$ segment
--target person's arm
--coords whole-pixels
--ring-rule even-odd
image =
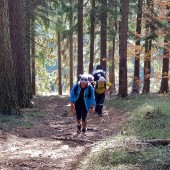
[[[75,111],[75,107],[74,103],[71,102],[71,104],[70,111],[73,112]]]
[[[106,85],[109,86],[105,93],[105,95],[111,94],[110,93],[113,89],[113,85],[109,82],[108,81]]]
[[[76,86],[77,85],[73,85],[70,95],[70,111],[73,112],[75,111],[75,107],[74,103],[75,101],[74,102],[75,96],[74,98],[75,93],[74,95],[74,89]]]

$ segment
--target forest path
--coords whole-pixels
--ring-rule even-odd
[[[68,96],[50,96],[46,97],[37,97],[33,99],[35,107],[31,109],[23,109],[22,112],[24,116],[14,123],[12,125],[6,124],[6,126],[2,126],[0,132],[0,169],[3,170],[74,170],[79,166],[80,162],[89,152],[92,146],[98,142],[103,140],[112,135],[115,135],[121,131],[123,125],[127,120],[124,114],[116,109],[104,107],[104,116],[100,118],[93,114],[88,115],[88,128],[86,136],[75,137],[76,131],[75,115],[70,114],[69,109],[69,103]],[[19,122],[23,122],[22,126],[18,126]]]

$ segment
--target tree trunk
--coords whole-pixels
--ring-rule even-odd
[[[106,59],[105,59],[107,56],[107,51],[106,53],[107,49],[106,51],[107,47],[107,0],[101,0],[101,33],[100,31],[101,37],[100,43],[101,45],[101,59],[100,63],[103,67],[104,70],[106,70]]]
[[[119,95],[122,97],[126,97],[127,95],[127,41],[128,23],[129,5],[129,0],[121,0],[121,5],[122,3],[121,10],[121,19],[120,26],[119,31],[120,29],[119,36],[119,52],[120,56],[119,63]]]
[[[143,90],[143,94],[147,94],[150,93],[150,81],[151,65],[151,54],[152,42],[152,38],[150,37],[151,31],[151,25],[152,23],[147,21],[146,26],[146,32],[149,36],[146,37],[145,44],[145,50],[144,65],[144,81]],[[154,5],[152,0],[147,0],[147,4],[148,8],[152,13],[153,11],[153,5]]]
[[[9,16],[8,7],[8,1],[6,0],[2,0],[4,1],[0,1],[0,47],[0,93],[0,113],[3,114],[10,114],[8,115],[15,114],[19,114],[19,112],[17,108],[17,94],[15,90],[16,86],[14,68],[12,56],[12,50],[10,40]]]
[[[92,7],[91,12],[91,24],[90,35],[91,33],[90,42],[90,58],[89,69],[89,73],[92,73],[93,69],[94,55],[94,44],[95,34],[94,36],[95,30],[95,0],[91,0],[91,7],[92,5],[91,9]]]
[[[165,45],[164,50],[163,59],[162,74],[162,78],[160,90],[160,93],[167,93],[169,90],[168,83],[168,79],[169,65],[169,56],[170,58],[169,53],[169,51],[166,46],[166,45]],[[164,44],[166,44],[167,44],[168,41],[164,40]]]
[[[136,52],[134,67],[134,77],[133,82],[132,93],[136,93],[139,94],[140,84],[140,39],[139,37],[141,36],[137,37],[136,43],[136,47],[135,54]],[[141,30],[142,16],[142,10],[143,0],[138,0],[138,7],[136,27],[136,32],[137,36],[141,34]]]
[[[151,65],[150,67],[151,54],[151,50],[152,40],[150,39],[146,39],[145,44],[145,50],[144,65],[144,81],[143,94],[147,94],[150,93],[150,71],[151,73],[150,69]]]
[[[83,74],[83,70],[84,72],[83,67],[83,0],[78,0],[78,63],[77,78],[79,74]]]
[[[69,21],[70,32],[69,37],[69,47],[70,61],[70,91],[71,91],[73,84],[73,33],[72,29],[73,25],[73,12],[71,11],[70,10]],[[72,4],[72,0],[70,0],[70,6]]]
[[[31,62],[30,50],[31,42],[30,38],[31,36],[31,5],[30,1],[26,1],[26,54],[28,62],[28,72],[29,76],[30,92],[30,96],[31,100],[33,98],[31,83],[31,66],[30,68]]]
[[[114,56],[115,52],[115,38],[113,38],[113,44],[112,48],[109,49],[109,55],[111,59],[111,63],[109,69],[109,83],[110,81],[113,85],[113,90],[117,89],[115,87],[115,60]]]
[[[162,74],[162,78],[160,90],[160,93],[165,93],[169,92],[168,80],[170,79],[168,79],[169,75],[168,77],[169,73],[169,62],[170,52],[168,47],[169,41],[170,34],[168,31],[168,33],[164,40],[164,50],[163,59]],[[170,24],[170,19],[168,19],[170,16],[170,11],[169,13],[168,11],[167,16],[168,21]],[[170,5],[169,7],[167,4],[166,9],[169,11],[170,7]]]
[[[18,0],[17,3],[13,0],[9,0],[8,3],[9,7],[10,27],[10,34],[11,40],[12,52],[14,63],[15,68],[16,84],[17,95],[18,99],[18,103],[20,107],[29,107],[31,106],[30,97],[30,84],[29,77],[28,60],[26,48],[26,1],[24,0]]]
[[[58,91],[59,95],[62,95],[62,89],[61,74],[61,34],[62,33],[58,32]]]
[[[31,21],[31,60],[32,64],[31,75],[31,83],[32,95],[36,95],[36,87],[35,76],[36,78],[35,71],[35,19],[33,15],[32,14]]]

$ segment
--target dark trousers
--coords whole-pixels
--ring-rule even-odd
[[[77,120],[79,120],[86,121],[87,113],[88,112],[85,105],[84,100],[84,99],[79,98],[75,103],[75,107]]]
[[[96,103],[95,112],[97,112],[100,116],[102,113],[102,111],[105,98],[105,94],[104,93],[100,94],[99,94],[95,92],[95,99]]]

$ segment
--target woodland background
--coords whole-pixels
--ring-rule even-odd
[[[101,64],[108,73],[110,82],[113,83],[115,91],[120,97],[125,97],[132,93],[138,94],[141,93],[146,94],[155,92],[166,93],[169,91],[168,83],[169,77],[169,66],[170,14],[170,1],[154,0],[82,0],[75,1],[71,0],[64,0],[60,1],[56,0],[18,0],[17,3],[12,0],[5,0],[0,2],[0,61],[0,113],[5,114],[19,114],[19,108],[28,107],[32,107],[31,98],[35,95],[47,94],[52,91],[56,91],[60,95],[70,92],[73,84],[77,79],[77,75],[84,73],[91,73],[97,64]]]

